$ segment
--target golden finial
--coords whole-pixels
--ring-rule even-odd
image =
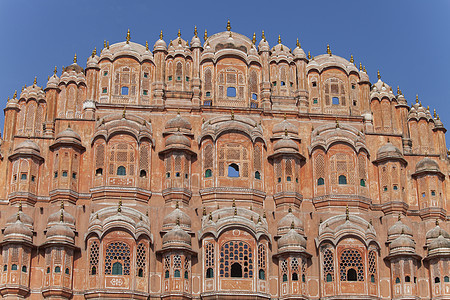
[[[178,226],[180,226],[180,219],[181,218],[177,217],[176,224]]]
[[[130,31],[128,28],[126,39],[126,43],[129,44],[130,40]]]
[[[228,19],[226,29],[227,31],[231,31],[230,21]]]
[[[308,53],[308,59],[311,59],[311,55],[309,50]]]
[[[359,64],[359,70],[362,71],[363,70],[361,61]]]
[[[237,213],[237,207],[235,207],[234,210],[234,214],[236,217]]]
[[[173,46],[172,40],[170,40],[169,45],[170,46],[168,47]]]
[[[189,41],[186,41],[186,47],[189,47]]]
[[[285,128],[285,136],[288,136],[288,130],[289,129]]]
[[[57,66],[55,66],[53,73],[54,71],[54,75],[58,74],[57,73]]]
[[[263,29],[262,32],[262,38],[265,43],[266,39],[265,34]]]
[[[349,209],[347,204],[346,209],[346,220],[349,220]]]
[[[235,111],[231,110],[231,120],[234,120],[234,112]]]
[[[436,223],[435,221],[436,226],[439,226],[439,219],[436,219]]]
[[[258,219],[258,223],[262,223],[261,216],[259,216]]]
[[[33,83],[33,85],[36,85],[37,83],[37,77],[35,77]]]
[[[204,37],[205,43],[208,37],[207,32],[207,31],[205,28]]]
[[[104,40],[103,47],[103,49],[106,48],[106,40]]]
[[[210,212],[209,215],[209,220],[212,220],[212,212]]]
[[[146,41],[146,51],[149,51],[148,41]]]
[[[292,213],[292,209],[290,205],[289,204],[288,213]]]
[[[297,38],[296,42],[296,46],[299,48],[301,48],[301,44],[299,43],[299,39]]]
[[[256,43],[256,33],[254,32],[252,39],[252,42],[254,46]]]
[[[19,204],[18,211],[21,212],[22,210],[22,201],[20,201]]]
[[[340,125],[338,120],[336,117],[336,128],[340,128]]]
[[[351,53],[350,62],[351,63],[353,64],[354,63],[354,59],[352,54]]]
[[[123,113],[122,114],[122,118],[126,118],[126,106],[124,106]]]
[[[13,99],[16,99],[17,97],[17,90],[15,90],[15,92],[13,96]]]
[[[364,65],[363,70],[366,74],[367,73],[366,68]]]
[[[61,200],[60,207],[60,209],[64,210],[64,202],[65,201]]]
[[[264,218],[266,218],[266,212],[264,210],[263,217]]]
[[[236,207],[235,200],[233,197],[232,207]]]
[[[61,209],[60,218],[60,222],[64,222],[64,215],[62,210]]]
[[[159,37],[161,41],[163,38],[163,30],[161,30],[160,33]]]
[[[77,56],[76,52],[73,59],[73,63],[76,64],[77,62]]]
[[[206,216],[206,209],[207,208],[203,207],[203,216]]]
[[[250,220],[253,221],[253,216],[252,217],[251,215]]]
[[[197,26],[195,26],[194,29],[194,36],[197,37],[198,37]]]
[[[181,43],[181,38],[178,39],[178,44],[181,45],[182,41]]]
[[[107,41],[107,49],[110,49],[109,41]]]
[[[397,94],[400,95],[400,90],[398,85],[397,90]]]
[[[287,114],[285,112],[284,114],[284,120],[288,119],[287,118]]]
[[[118,212],[120,213],[122,210],[122,198],[120,195],[120,198],[117,211]]]
[[[178,38],[181,38],[181,33],[180,29],[178,29],[178,33],[177,34]]]
[[[416,103],[419,103],[418,93],[417,95],[416,93]]]
[[[328,53],[331,57],[332,53],[333,52],[331,52],[329,44],[327,44],[327,55]]]
[[[281,44],[281,36],[279,34],[278,39],[278,44]]]
[[[177,200],[175,208],[178,209],[179,207],[179,202]]]
[[[379,81],[381,78],[380,72],[378,69],[377,73],[377,77]]]
[[[401,214],[399,214],[398,217],[398,221],[401,221]]]
[[[290,227],[290,229],[294,229],[295,227],[294,221],[292,221]]]
[[[91,54],[92,58],[96,55],[97,51],[96,53],[96,46],[92,52],[92,56]]]

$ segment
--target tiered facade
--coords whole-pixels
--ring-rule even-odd
[[[45,88],[38,87],[36,80],[6,104],[4,130],[0,151],[0,211],[1,243],[0,294],[6,299],[406,299],[450,299],[450,237],[448,230],[449,159],[445,139],[446,130],[436,114],[432,115],[418,100],[410,107],[399,89],[395,92],[378,74],[378,81],[371,83],[365,69],[330,52],[314,57],[306,54],[299,44],[292,50],[280,42],[271,48],[263,35],[259,42],[232,31],[228,24],[226,31],[199,39],[196,31],[190,43],[179,35],[167,45],[161,33],[153,48],[131,42],[129,32],[125,42],[110,45],[106,41],[99,57],[94,49],[84,69],[75,62],[49,78]]]

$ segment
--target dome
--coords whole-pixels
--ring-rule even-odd
[[[192,38],[191,43],[191,47],[194,48],[198,47],[202,47],[202,44],[200,38],[198,38],[197,34]]]
[[[416,168],[416,173],[423,172],[439,172],[440,174],[440,169],[438,163],[435,161],[427,157],[426,157],[417,163]]]
[[[285,134],[286,132],[289,133],[296,135],[298,135],[298,131],[297,127],[292,124],[285,119],[281,122],[275,125],[272,130],[273,134]]]
[[[299,247],[299,246],[305,249],[306,249],[306,242],[305,238],[298,233],[295,229],[290,229],[289,231],[278,240],[278,249],[286,248],[287,247]]]
[[[297,144],[293,140],[286,136],[279,140],[274,144],[274,151],[278,151],[282,149],[285,150],[293,150],[297,152],[299,151],[299,148]]]
[[[54,75],[50,77],[47,83],[46,89],[53,88],[55,89],[58,88],[59,82],[60,82],[59,78],[56,74],[56,72]]]
[[[58,237],[73,239],[75,238],[75,233],[66,223],[60,222],[53,225],[47,230],[47,234],[46,235],[47,239],[50,239]]]
[[[186,246],[191,247],[191,236],[179,226],[177,226],[171,230],[164,235],[162,239],[162,240],[163,247],[170,246],[167,244],[178,244]]]
[[[63,74],[65,72],[75,71],[77,73],[84,73],[84,69],[75,62],[73,64],[69,66],[64,68],[63,70]]]
[[[448,233],[442,228],[438,225],[437,225],[426,233],[426,239],[428,243],[430,239],[435,239],[442,235],[444,237],[448,239],[450,239],[450,234]]]
[[[409,236],[402,234],[391,242],[389,245],[390,250],[392,250],[400,248],[412,248],[412,251],[415,247],[415,244],[413,240]]]
[[[29,150],[38,152],[39,153],[40,153],[40,149],[38,145],[33,141],[29,139],[28,139],[18,144],[20,145],[16,146],[14,151],[17,152],[25,151]]]
[[[165,129],[185,129],[190,131],[192,128],[192,127],[189,121],[181,117],[178,113],[176,117],[171,119],[168,121],[167,122],[165,126]]]
[[[15,222],[10,224],[5,228],[4,233],[4,237],[5,239],[16,238],[23,238],[27,240],[31,241],[33,234],[32,230],[23,223],[18,216],[17,214],[16,216],[16,220]]]
[[[159,41],[158,39],[154,45],[154,51],[165,51],[167,50],[167,46],[165,42],[162,38],[163,37],[162,34],[162,30],[161,32]]]
[[[190,140],[184,135],[180,132],[177,132],[177,133],[170,135],[166,140],[165,145],[166,147],[173,146],[178,146],[180,145],[185,146],[189,148],[191,145]]]
[[[315,68],[324,69],[329,67],[336,66],[344,70],[345,72],[350,73],[351,71],[356,72],[359,74],[359,72],[355,65],[346,59],[336,55],[325,54],[314,57],[314,60],[310,61],[310,62],[307,67],[307,70],[311,68]],[[311,64],[311,62],[314,62],[314,65]]]
[[[78,141],[81,142],[81,138],[80,135],[73,130],[69,127],[57,134],[56,139],[73,139]]]
[[[50,215],[47,222],[49,225],[52,224],[60,223],[61,221],[61,216],[62,214],[63,221],[64,223],[69,225],[74,228],[75,224],[75,218],[69,213],[63,209],[61,209]]]
[[[17,214],[19,215],[19,219],[20,219],[22,223],[31,228],[32,228],[33,224],[33,219],[22,211],[20,209],[19,212],[16,214],[12,215],[7,219],[6,224],[11,224],[16,222],[17,218]]]
[[[403,155],[400,149],[399,149],[391,143],[389,141],[388,143],[379,148],[377,152],[377,160],[393,158],[398,159],[403,159]]]
[[[280,234],[285,231],[289,230],[293,224],[294,229],[299,230],[303,230],[303,224],[301,220],[297,217],[290,211],[278,222],[278,234]]]
[[[411,229],[405,224],[400,220],[398,220],[395,224],[388,229],[388,239],[391,239],[396,237],[397,236],[404,234],[411,236],[413,235],[413,233]]]
[[[441,235],[439,237],[434,240],[429,244],[428,249],[430,251],[440,249],[445,249],[450,250],[450,239],[445,237]]]
[[[98,62],[99,62],[100,57],[96,55],[96,51],[95,49],[91,56],[88,57],[87,62],[86,68],[99,68]]]
[[[170,228],[174,226],[179,222],[179,227],[189,229],[191,226],[191,220],[189,216],[177,207],[177,208],[170,213],[164,217],[163,222],[162,229],[166,229]]]
[[[368,74],[364,71],[360,70],[359,72],[360,78],[360,82],[369,82],[370,84],[370,80]]]

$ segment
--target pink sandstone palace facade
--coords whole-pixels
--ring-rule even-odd
[[[443,122],[416,98],[411,107],[400,90],[395,91],[378,76],[378,81],[371,82],[364,68],[330,52],[314,57],[304,52],[299,43],[293,50],[280,42],[270,47],[263,34],[259,42],[232,31],[228,24],[226,31],[199,39],[196,29],[190,42],[179,36],[166,44],[161,33],[153,48],[131,42],[129,31],[125,42],[106,44],[99,55],[95,49],[84,68],[74,63],[51,76],[44,87],[38,87],[36,80],[7,102],[0,151],[0,248],[0,295],[9,299],[450,299],[450,239],[448,222],[449,200],[449,163]]]

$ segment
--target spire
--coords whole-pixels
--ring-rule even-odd
[[[13,96],[13,99],[16,99],[17,97],[17,90],[15,90],[15,92]]]
[[[161,29],[159,37],[161,41],[163,38],[163,32]]]
[[[292,213],[292,209],[290,205],[289,204],[288,213]]]
[[[418,94],[416,94],[416,103],[419,103]]]
[[[128,28],[126,39],[126,43],[129,44],[130,40],[130,31]]]
[[[398,85],[397,90],[397,94],[400,95],[401,93],[401,92]]]
[[[20,200],[18,208],[18,212],[22,212],[22,203]]]
[[[336,128],[340,128],[340,125],[338,120],[337,117],[335,121],[336,123]]]
[[[437,117],[436,110],[437,109],[434,109],[434,112],[433,115],[435,119]]]
[[[365,66],[364,65],[363,70],[366,74],[367,72]]]
[[[209,218],[207,219],[212,220],[212,212],[209,213]]]
[[[107,41],[107,49],[111,48],[109,46],[109,41]]]
[[[377,76],[378,80],[381,80],[381,77],[379,69],[377,72]]]
[[[285,135],[287,138],[288,134],[288,130],[289,129],[285,128]]]
[[[178,33],[177,34],[178,38],[181,38],[181,33],[180,29],[178,29]]]
[[[203,214],[202,212],[203,216],[206,216],[206,209],[207,208],[203,207]]]
[[[236,217],[237,213],[237,207],[235,207],[234,210],[234,214]]]
[[[259,216],[258,219],[258,223],[262,223],[261,216]]]
[[[278,39],[278,44],[281,44],[281,36],[279,34]]]
[[[265,43],[266,39],[265,34],[263,29],[262,32],[262,38]]]
[[[294,229],[295,227],[294,221],[292,221],[290,227],[290,229]]]
[[[92,59],[97,53],[96,46],[92,52]]]
[[[76,64],[77,62],[77,56],[76,52],[73,59],[73,63]]]
[[[299,43],[299,39],[297,38],[296,42],[296,46],[299,48],[301,48],[301,44]]]
[[[360,61],[359,66],[359,70],[362,71],[362,63]]]
[[[104,40],[103,47],[104,50],[106,47],[106,40]]]
[[[332,53],[333,52],[331,52],[329,44],[327,44],[327,55],[328,53],[331,57]]]
[[[61,210],[60,217],[60,222],[64,222],[64,214],[63,210]]]
[[[233,197],[232,207],[236,207],[235,200]]]
[[[204,37],[205,43],[208,37],[207,32],[207,31],[205,28]]]
[[[122,197],[120,197],[120,198],[117,211],[119,214],[122,210]]]
[[[177,210],[179,207],[179,202],[177,200],[175,207]]]
[[[231,31],[231,28],[230,21],[228,18],[226,29],[227,31]]]
[[[194,26],[194,36],[197,37],[198,37],[197,26]]]
[[[57,66],[55,66],[54,70],[54,74],[56,77],[57,71]]]
[[[148,41],[146,41],[146,51],[149,51]]]
[[[234,112],[235,111],[231,110],[231,120],[234,120]]]
[[[253,33],[252,44],[255,45],[256,43],[256,33],[255,32]]]
[[[64,202],[65,201],[61,200],[60,209],[63,210],[64,210]]]
[[[16,220],[19,221],[20,221],[20,212],[17,212],[17,216]]]
[[[352,54],[351,53],[350,62],[351,63],[353,64],[354,63],[354,59]]]
[[[126,106],[124,106],[124,109],[122,114],[122,118],[124,118],[125,120],[126,116]]]
[[[346,220],[349,220],[349,209],[347,204],[346,209]]]
[[[309,50],[308,53],[308,59],[311,59],[311,55]]]
[[[33,85],[36,85],[37,83],[37,77],[35,76],[33,83]]]

